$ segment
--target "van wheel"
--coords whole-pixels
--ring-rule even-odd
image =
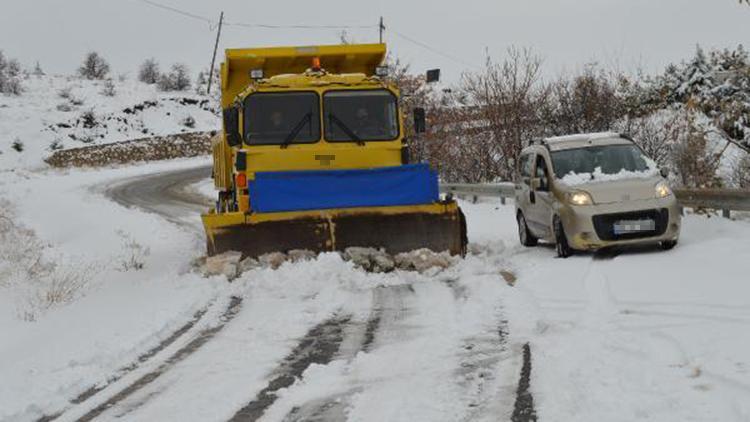
[[[537,245],[538,239],[530,233],[523,215],[520,211],[517,215],[518,230],[520,243],[524,246],[528,247],[532,247]]]
[[[663,250],[670,250],[674,248],[677,244],[677,240],[666,240],[668,241],[663,241],[659,243],[659,247]]]
[[[556,248],[557,256],[561,258],[566,258],[572,255],[574,251],[570,247],[568,243],[567,238],[565,234],[564,229],[559,216],[555,216],[553,224],[554,225],[555,243]]]

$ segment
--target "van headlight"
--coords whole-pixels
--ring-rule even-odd
[[[664,198],[672,195],[672,191],[668,185],[665,181],[661,181],[655,185],[655,189],[656,197],[659,198]]]
[[[591,195],[584,191],[575,191],[568,194],[568,200],[570,204],[582,206],[583,205],[592,205],[593,201]]]

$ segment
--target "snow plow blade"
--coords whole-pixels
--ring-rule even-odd
[[[208,256],[230,251],[240,251],[244,257],[254,257],[273,252],[286,252],[297,249],[311,250],[315,252],[342,251],[349,247],[364,247],[383,248],[387,253],[394,254],[424,248],[439,252],[447,251],[453,255],[465,255],[467,242],[465,218],[454,200],[449,202],[421,205],[354,208],[324,210],[246,214],[238,212],[221,214],[211,213],[202,216],[207,238]]]

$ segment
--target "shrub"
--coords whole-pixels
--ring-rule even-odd
[[[104,86],[102,90],[102,95],[110,97],[114,97],[116,95],[116,91],[114,83],[112,79],[107,79],[104,84]]]
[[[68,100],[72,98],[72,87],[66,87],[64,88],[59,90],[58,92],[58,96],[63,99],[68,99]]]
[[[50,144],[49,148],[51,151],[55,151],[63,149],[63,145],[60,139],[54,139]]]
[[[69,112],[73,110],[73,108],[71,104],[69,103],[61,103],[56,106],[56,108],[57,110],[63,112]]]
[[[82,113],[80,120],[84,128],[89,129],[96,127],[98,124],[96,117],[93,111],[94,110],[89,110]]]
[[[179,122],[184,126],[188,128],[194,128],[196,123],[195,119],[191,116],[188,116],[185,118],[181,120],[183,121]]]
[[[120,263],[120,267],[121,271],[140,270],[145,267],[145,260],[150,254],[150,248],[144,246],[140,244],[131,236],[122,230],[118,230],[116,233],[121,237],[123,244],[123,248],[125,251]]]
[[[104,79],[110,70],[109,65],[104,58],[100,56],[97,52],[89,52],[85,57],[83,62],[78,71],[81,76],[87,79],[92,80],[98,79],[99,80]]]
[[[34,321],[42,313],[51,308],[74,300],[82,295],[97,270],[93,265],[74,264],[52,261],[45,257],[45,250],[49,247],[38,239],[34,232],[17,224],[8,202],[0,200],[0,288],[10,287],[19,294],[19,300],[15,301],[16,309],[20,318],[27,321]]]
[[[20,153],[21,152],[24,150],[24,145],[22,141],[18,138],[15,138],[11,146],[16,151]]]

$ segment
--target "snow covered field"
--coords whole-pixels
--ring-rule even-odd
[[[34,292],[14,281],[0,287],[0,421],[33,420],[63,412],[57,420],[107,420],[126,415],[128,420],[223,420],[264,415],[264,420],[401,420],[405,421],[508,420],[514,409],[524,344],[529,343],[532,355],[531,392],[539,420],[631,421],[646,420],[744,421],[750,419],[750,290],[748,286],[750,223],[688,214],[679,246],[672,251],[640,250],[605,256],[579,255],[566,260],[555,259],[552,247],[524,248],[518,245],[512,205],[465,203],[472,254],[445,270],[367,274],[334,254],[323,254],[315,260],[284,264],[278,269],[254,269],[230,284],[222,277],[205,278],[193,271],[190,262],[204,251],[196,214],[175,225],[161,216],[116,204],[105,196],[106,190],[142,174],[188,169],[208,163],[208,159],[192,159],[104,170],[6,171],[0,181],[0,196],[12,203],[18,224],[32,229],[45,244],[44,256],[57,263],[79,263],[96,267],[87,284],[71,302],[37,310],[32,321],[23,319]],[[142,269],[123,267],[137,250]],[[515,273],[515,283],[507,283],[500,271]],[[208,192],[205,181],[189,189]],[[162,212],[179,212],[178,203]]]

